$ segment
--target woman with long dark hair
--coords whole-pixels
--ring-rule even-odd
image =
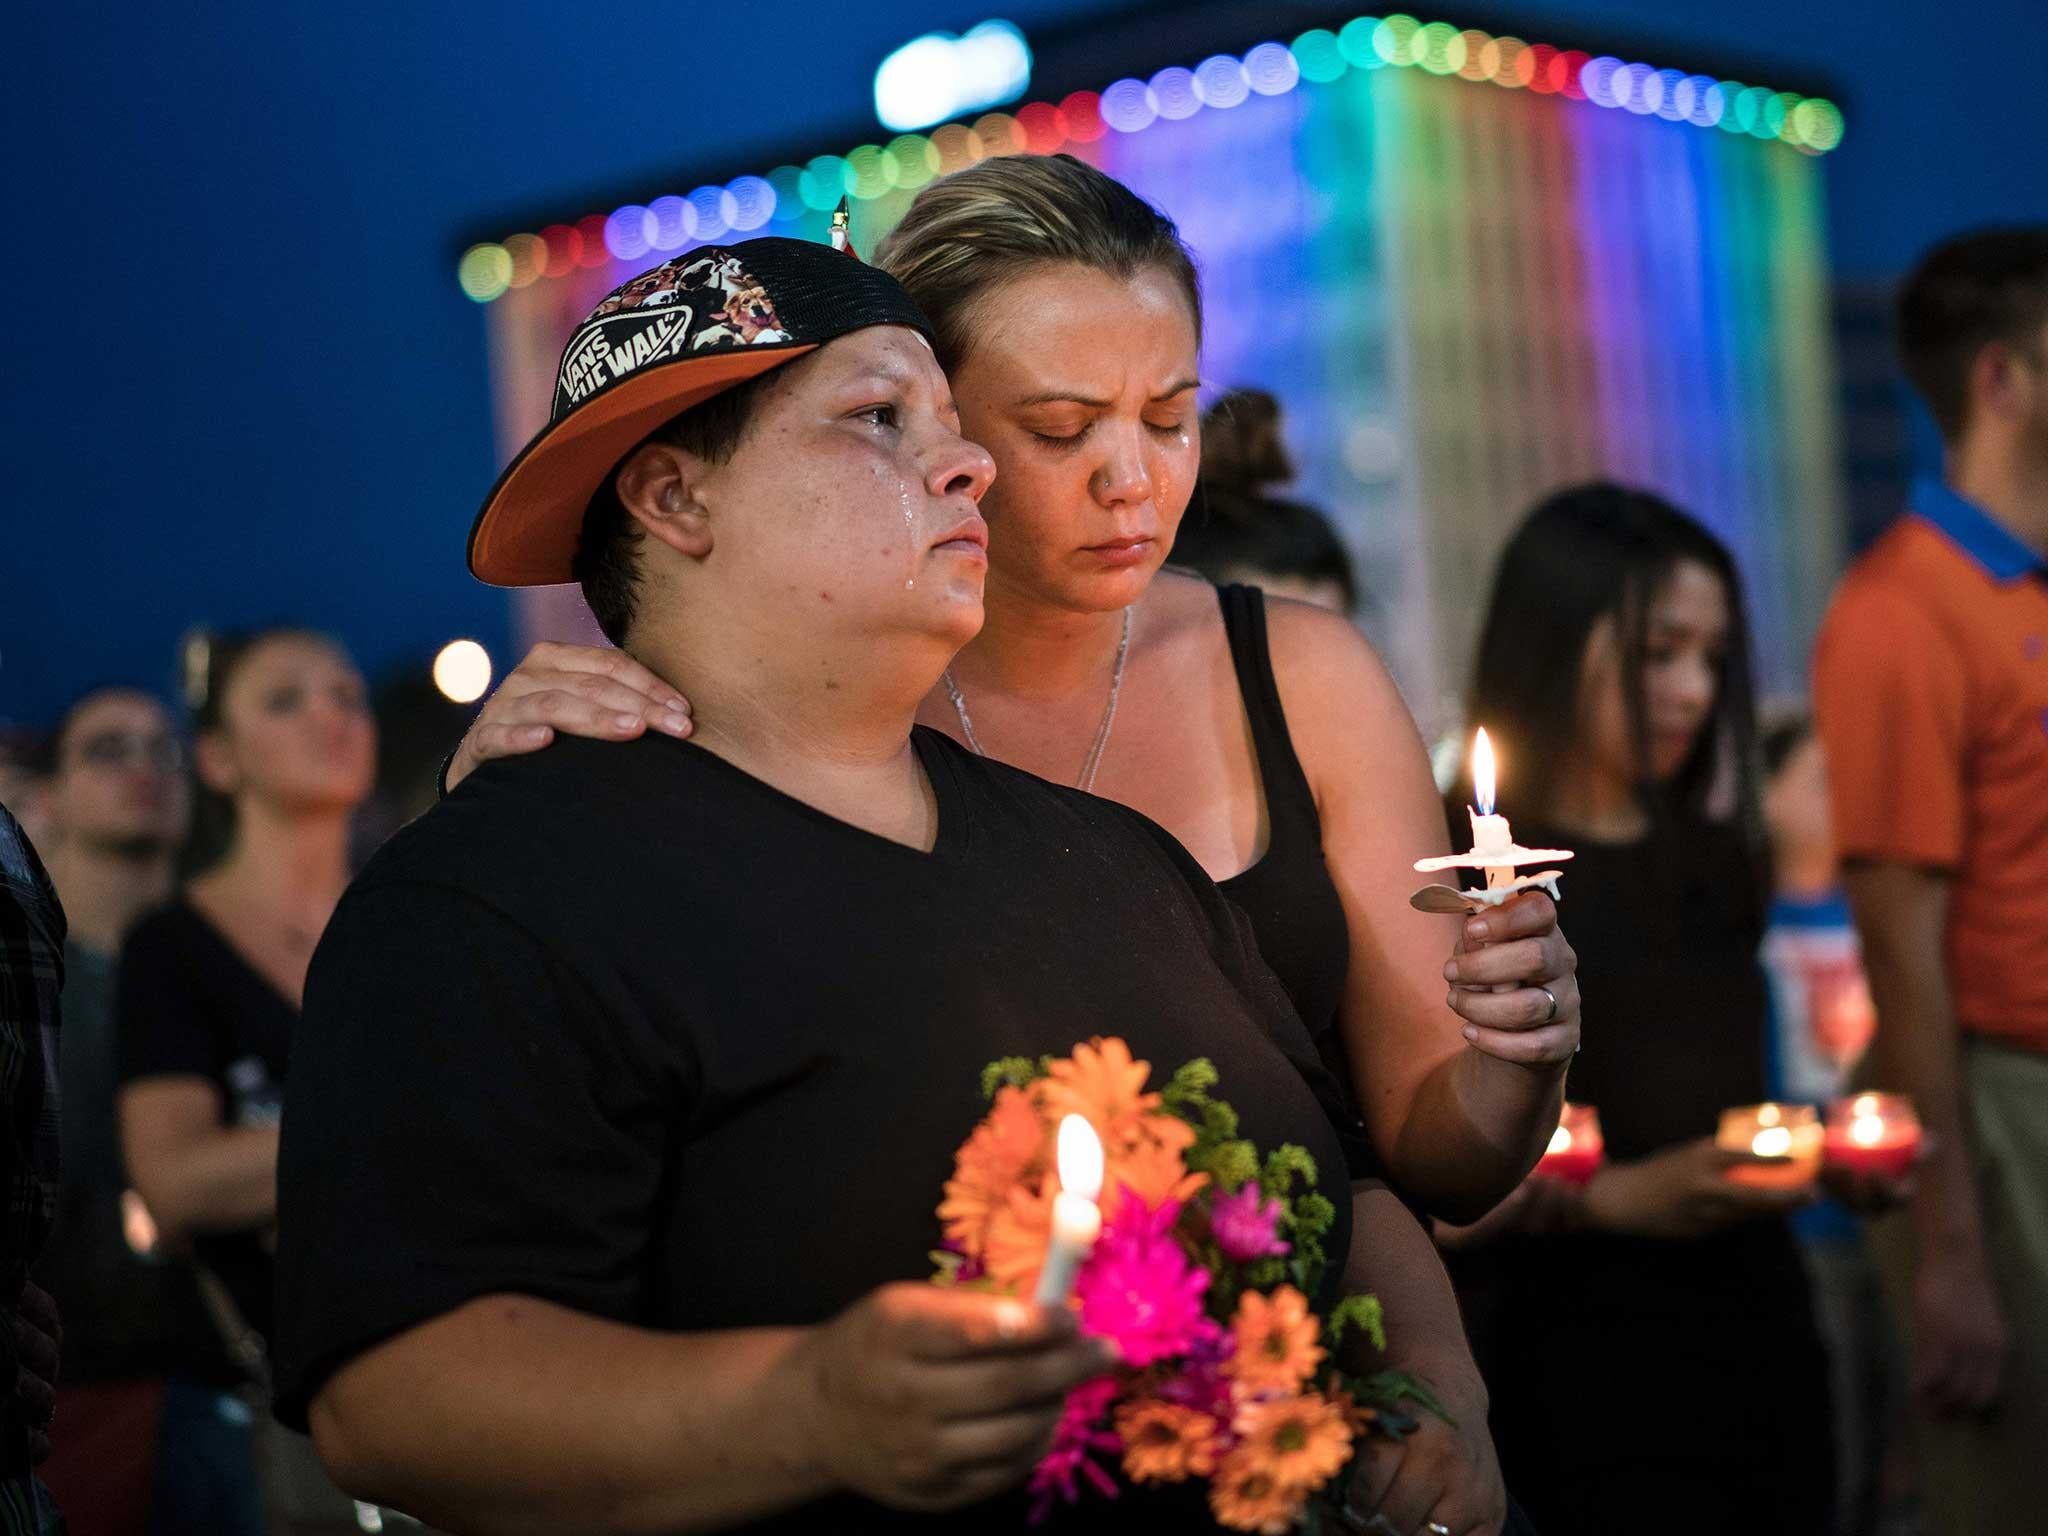
[[[1518,841],[1577,850],[1565,884],[1590,1012],[1568,1095],[1599,1110],[1611,1162],[1580,1192],[1534,1179],[1477,1228],[1448,1235],[1492,1397],[1494,1429],[1508,1477],[1542,1529],[1577,1533],[1827,1532],[1831,1457],[1823,1358],[1786,1214],[1812,1191],[1756,1188],[1725,1176],[1749,1156],[1715,1149],[1719,1112],[1765,1098],[1766,981],[1758,958],[1767,887],[1755,778],[1752,688],[1740,577],[1726,549],[1700,524],[1651,493],[1596,483],[1559,492],[1532,511],[1501,555],[1468,703],[1514,772]]]
[[[311,954],[349,878],[350,821],[372,788],[376,735],[362,676],[334,641],[309,630],[281,628],[196,640],[186,661],[201,793],[194,829],[204,839],[199,868],[175,899],[135,927],[123,949],[116,1006],[122,1053],[121,1130],[127,1168],[165,1243],[195,1254],[213,1316],[243,1368],[262,1378],[271,1326],[278,1128],[288,1057]],[[352,1516],[351,1505],[299,1456],[272,1448],[262,1458],[284,1520]],[[216,1530],[251,1533],[261,1528],[247,1480],[224,1468]]]

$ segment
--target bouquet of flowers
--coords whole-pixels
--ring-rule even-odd
[[[1441,1414],[1424,1384],[1394,1371],[1355,1377],[1334,1364],[1333,1350],[1354,1329],[1384,1351],[1382,1309],[1370,1295],[1348,1295],[1321,1317],[1311,1308],[1329,1261],[1321,1243],[1335,1216],[1306,1150],[1287,1143],[1264,1154],[1238,1135],[1238,1116],[1214,1093],[1219,1074],[1205,1058],[1184,1064],[1158,1091],[1146,1091],[1151,1068],[1113,1036],[1079,1044],[1066,1059],[1005,1059],[985,1069],[982,1087],[991,1108],[960,1149],[939,1210],[946,1246],[935,1255],[938,1282],[1029,1296],[1047,1262],[1060,1190],[1054,1155],[1056,1129],[1067,1116],[1082,1116],[1100,1140],[1103,1160],[1099,1234],[1074,1279],[1072,1300],[1083,1332],[1113,1341],[1122,1365],[1071,1393],[1051,1448],[1030,1479],[1034,1523],[1089,1489],[1113,1499],[1121,1487],[1112,1467],[1135,1485],[1206,1480],[1212,1514],[1226,1528],[1261,1532],[1317,1531],[1338,1499],[1357,1439],[1371,1432],[1402,1436],[1416,1426],[1403,1404]]]

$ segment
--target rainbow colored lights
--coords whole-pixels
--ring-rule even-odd
[[[1045,153],[1241,105],[1255,96],[1280,96],[1301,84],[1330,85],[1352,72],[1397,68],[1570,100],[1788,145],[1806,154],[1826,154],[1842,142],[1845,119],[1832,101],[1573,50],[1398,15],[1356,18],[1335,32],[1315,28],[1287,44],[1263,42],[1240,58],[1217,54],[1191,69],[1170,66],[1143,81],[1127,77],[1098,92],[1077,91],[1056,104],[1039,102],[891,140],[695,191],[473,246],[460,257],[457,276],[465,295],[480,303],[578,269],[678,252],[693,244],[751,233],[834,207],[843,194],[865,201],[921,186],[937,176],[995,154]]]

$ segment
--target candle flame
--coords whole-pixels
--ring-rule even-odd
[[[1087,1119],[1079,1114],[1068,1114],[1061,1120],[1057,1140],[1057,1160],[1062,1190],[1092,1202],[1099,1198],[1104,1176],[1104,1155],[1099,1137]]]
[[[1757,1114],[1757,1123],[1761,1126],[1769,1127],[1779,1125],[1782,1119],[1782,1110],[1776,1103],[1767,1103],[1759,1107]]]
[[[1857,1097],[1853,1102],[1852,1113],[1859,1117],[1876,1115],[1880,1107],[1877,1094],[1867,1093]]]
[[[1491,815],[1494,811],[1496,792],[1496,767],[1493,749],[1485,729],[1481,726],[1476,733],[1471,760],[1472,776],[1476,808],[1481,815]]]
[[[1882,1120],[1874,1115],[1859,1115],[1852,1120],[1849,1133],[1851,1141],[1860,1146],[1875,1146],[1882,1140],[1885,1128]]]
[[[1560,1154],[1570,1150],[1573,1143],[1572,1132],[1561,1124],[1553,1134],[1546,1150],[1548,1154]]]
[[[1776,1157],[1788,1154],[1792,1144],[1792,1133],[1787,1127],[1773,1126],[1756,1133],[1751,1148],[1755,1155],[1762,1157]]]

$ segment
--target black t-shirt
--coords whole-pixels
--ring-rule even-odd
[[[1210,1057],[1253,1140],[1304,1144],[1340,1217],[1329,1244],[1340,1259],[1349,1242],[1346,1152],[1307,1079],[1326,1081],[1305,1031],[1252,945],[1248,925],[1172,838],[1133,811],[973,756],[923,728],[913,738],[939,807],[936,846],[927,855],[864,832],[799,802],[693,745],[653,736],[625,745],[563,741],[546,753],[487,765],[379,853],[341,904],[312,965],[280,1163],[279,1416],[295,1424],[332,1370],[374,1343],[489,1292],[525,1292],[607,1318],[667,1331],[820,1323],[883,1282],[929,1276],[938,1201],[955,1152],[984,1109],[978,1075],[992,1058],[1065,1052],[1093,1034],[1120,1034],[1160,1079],[1187,1058]],[[842,1499],[792,1516],[792,1529],[995,1529],[1020,1506],[922,1521]],[[1109,1505],[1127,1530],[1144,1500]]]
[[[223,1126],[275,1126],[278,1122],[297,1010],[190,904],[178,899],[142,922],[131,934],[123,951],[116,996],[123,1082],[162,1076],[195,1076],[209,1080],[219,1091]],[[273,1267],[264,1227],[198,1237],[194,1244],[195,1257],[219,1277],[247,1324],[268,1340],[273,1326]]]

